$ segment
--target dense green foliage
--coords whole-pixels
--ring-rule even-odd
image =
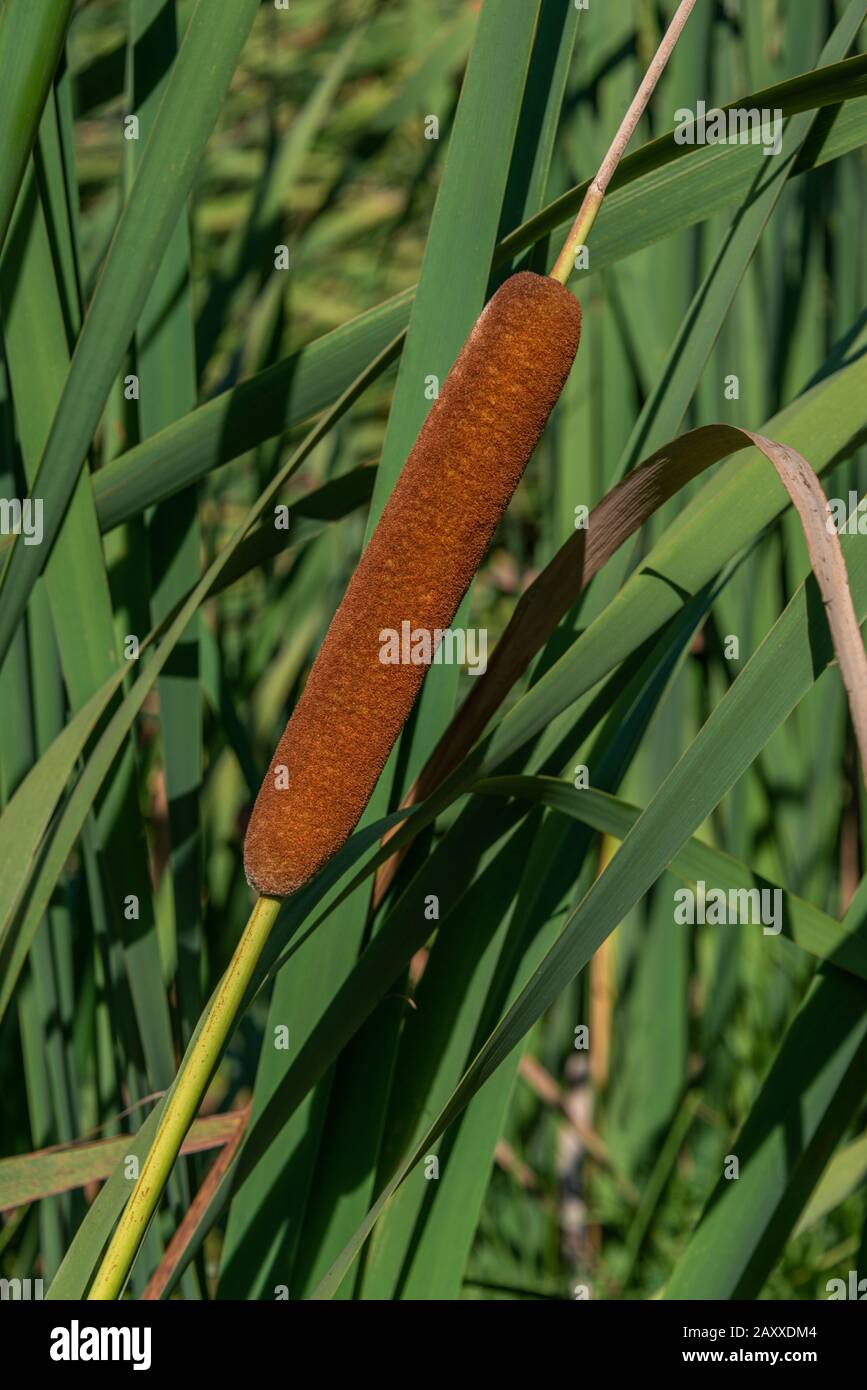
[[[43,1277],[52,1297],[83,1297],[156,1125],[158,1110],[251,911],[240,854],[252,799],[347,582],[431,403],[426,381],[444,377],[487,298],[511,269],[547,270],[673,10],[671,0],[483,0],[78,0],[4,1],[0,24],[0,397],[0,498],[44,498],[42,545],[0,535],[0,1275]],[[846,700],[798,519],[766,458],[747,448],[680,488],[603,566],[518,681],[503,691],[485,736],[394,842],[410,846],[382,901],[370,898],[383,830],[479,677],[435,665],[357,831],[319,878],[287,902],[132,1276],[127,1294],[205,1298],[825,1298],[828,1279],[867,1269],[864,1180],[867,1169],[867,802]],[[583,338],[570,381],[454,625],[486,630],[493,650],[524,592],[622,475],[687,429],[718,422],[756,430],[801,452],[833,500],[864,492],[867,383],[864,240],[867,79],[862,0],[700,0],[589,237],[589,264],[570,281],[583,306]],[[780,110],[783,144],[676,144],[677,112],[701,102]],[[677,922],[677,891],[700,880],[721,889],[781,889],[782,926]],[[867,618],[867,520],[841,537],[857,617]],[[180,1249],[168,1246],[199,1191]]]

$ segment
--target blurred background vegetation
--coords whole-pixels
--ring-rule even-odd
[[[418,283],[482,5],[472,0],[292,0],[287,14],[262,3],[196,180],[189,214],[189,269],[139,332],[96,435],[91,461],[97,499],[100,473],[191,409],[284,362],[296,364],[269,386],[269,426],[251,448],[229,448],[175,495],[170,479],[134,500],[103,534],[115,639],[144,632],[212,559],[308,425],[406,320],[403,298],[365,336],[325,338]],[[341,1292],[361,1297],[568,1298],[582,1284],[598,1299],[658,1297],[682,1255],[814,974],[815,957],[744,928],[678,927],[671,917],[676,878],[665,872],[539,1021],[439,1149],[452,1184],[384,1224]],[[112,816],[117,836],[146,846],[152,902],[135,948],[150,954],[130,993],[122,923],[114,926],[86,833],[68,862],[2,1023],[0,1078],[3,1154],[16,1155],[135,1131],[167,1081],[250,910],[241,861],[243,829],[257,785],[360,553],[381,456],[393,465],[408,415],[386,432],[398,365],[386,369],[301,465],[285,492],[293,512],[289,544],[202,605],[202,621],[136,720],[134,796]],[[711,283],[717,319],[705,361],[680,339],[694,297],[713,270],[745,195],[716,172],[650,189],[591,239],[591,270],[574,282],[584,310],[583,340],[568,387],[469,596],[465,622],[499,637],[519,595],[573,532],[576,506],[593,506],[628,467],[682,429],[719,420],[760,429],[832,369],[864,305],[865,98],[856,95],[845,140],[828,104],[744,266]],[[615,846],[549,811],[525,809],[524,819],[479,855],[442,930],[300,1108],[260,1186],[204,1217],[178,1290],[188,1297],[304,1296],[350,1237],[419,1120],[430,1121],[502,1011],[509,914],[525,911],[540,934],[557,929]],[[482,208],[494,142],[468,143],[429,283],[442,286],[485,255],[483,215],[493,216],[499,239],[594,172],[672,12],[656,0],[596,0],[580,15],[564,0],[542,0],[539,28],[514,28],[515,64],[527,68],[522,98],[486,55],[487,104],[502,117],[502,208]],[[707,820],[701,837],[836,919],[847,911],[864,870],[864,801],[842,685],[834,672],[817,683]],[[646,695],[652,641],[620,669],[635,682],[596,731],[609,751],[610,791],[645,807],[788,603],[808,567],[791,508],[747,547],[692,632],[677,636],[659,686]],[[75,275],[86,310],[140,158],[122,123],[164,77],[166,31],[131,45],[130,29],[147,9],[116,0],[78,4],[56,90],[68,122]],[[731,101],[810,72],[847,6],[830,0],[701,0],[630,149],[670,132],[677,108]],[[242,1114],[274,1087],[272,1030],[285,1023],[293,1050],[323,1011],[365,938],[366,888],[257,997],[227,1051],[203,1113]],[[863,1112],[854,1100],[833,1167],[789,1231],[760,1293],[786,1299],[824,1298],[827,1279],[857,1267],[865,1220]],[[76,703],[49,615],[33,600],[23,661],[3,667],[3,793],[7,799]],[[97,1189],[98,1164],[74,1181],[60,1164],[40,1201],[19,1167],[0,1183],[2,1273],[53,1277]],[[706,481],[701,478],[665,507],[605,569],[557,637],[562,645],[594,620]],[[130,1285],[139,1297],[214,1154],[187,1157]],[[14,331],[4,323],[6,476],[19,468]],[[852,446],[824,482],[830,497],[864,486],[865,456]],[[447,369],[465,326],[416,340],[416,358]],[[428,746],[417,724],[405,738],[391,803]],[[464,672],[429,705],[441,727],[473,681]],[[396,893],[456,823],[460,806],[406,862]],[[549,235],[508,264],[544,270],[560,245]],[[171,376],[175,402],[148,406],[148,371]],[[124,399],[125,372],[142,376],[142,402]],[[263,403],[248,397],[239,404],[240,435]],[[291,271],[274,270],[275,245],[287,246]],[[574,1045],[579,1024],[591,1026],[590,1052]],[[465,958],[454,946],[477,933],[479,950]],[[177,0],[181,36],[194,4]]]

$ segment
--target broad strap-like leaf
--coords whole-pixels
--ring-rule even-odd
[[[800,589],[627,836],[620,849],[569,918],[562,933],[521,994],[482,1047],[444,1108],[386,1187],[377,1202],[313,1296],[325,1299],[333,1295],[391,1195],[414,1166],[592,955],[630,909],[651,886],[808,690],[832,658],[832,644],[823,620],[821,597],[812,576]],[[845,546],[856,610],[861,621],[867,611],[867,558],[855,543]],[[862,992],[861,982],[851,980],[850,990]]]
[[[213,8],[206,0],[199,0],[186,32],[132,190],[122,214],[77,346],[31,493],[43,501],[44,537],[40,547],[25,546],[20,536],[13,541],[0,580],[0,659],[2,663],[36,580],[50,551],[107,399],[169,241],[198,172],[203,151],[214,126],[242,48],[258,8],[258,0],[235,0],[215,24]]]

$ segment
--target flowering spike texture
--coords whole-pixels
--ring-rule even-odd
[[[380,658],[385,631],[447,629],[484,555],[570,371],[580,339],[581,306],[561,284],[547,277],[522,271],[503,284],[480,315],[430,411],[331,624],[299,700],[281,738],[257,798],[245,839],[245,870],[252,887],[277,898],[293,893],[311,878],[343,844],[358,821],[420,689],[427,666],[383,663]]]

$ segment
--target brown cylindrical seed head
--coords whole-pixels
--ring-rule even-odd
[[[572,365],[580,337],[581,306],[561,284],[547,277],[521,272],[505,282],[480,315],[432,407],[326,635],[303,692],[281,738],[257,798],[245,839],[245,870],[251,886],[271,896],[287,896],[308,881],[343,844],[358,821],[420,689],[427,666],[383,663],[380,656],[387,631],[447,630],[543,430]]]

